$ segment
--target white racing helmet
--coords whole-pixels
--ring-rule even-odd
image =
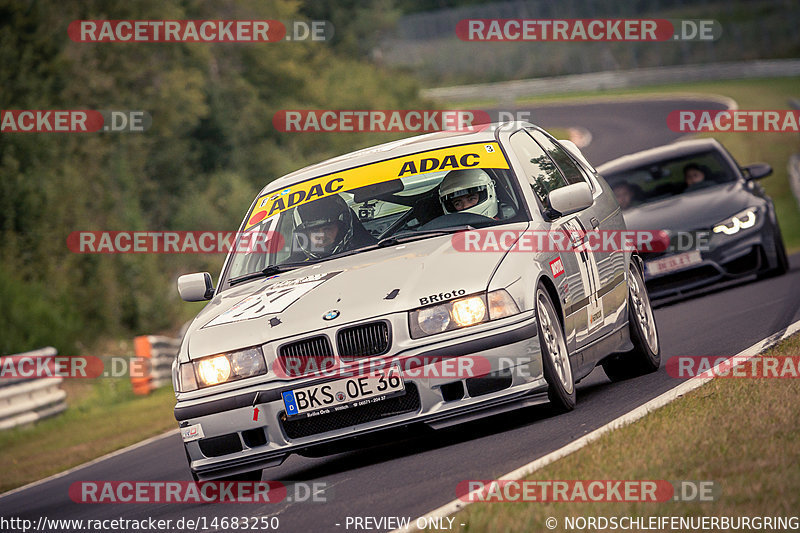
[[[441,204],[445,213],[450,214],[459,212],[464,213],[472,213],[492,218],[498,214],[498,204],[493,180],[483,169],[474,169],[454,170],[449,172],[439,186],[439,196]],[[472,194],[478,194],[478,204],[460,211],[455,209],[453,202],[456,198]]]

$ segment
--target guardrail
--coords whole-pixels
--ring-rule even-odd
[[[548,94],[560,94],[572,92],[628,88],[659,84],[732,79],[787,77],[800,75],[800,59],[781,59],[663,67],[601,72],[593,73],[480,84],[433,88],[420,91],[423,97],[443,101],[460,101],[494,99],[505,102],[519,98]]]
[[[136,357],[148,359],[150,364],[146,365],[149,371],[143,376],[131,376],[131,381],[135,395],[146,395],[155,389],[171,383],[172,378],[171,371],[172,363],[177,356],[181,341],[177,338],[162,336],[147,335],[135,337],[134,342],[134,349]]]
[[[0,430],[8,429],[22,425],[29,424],[41,419],[58,414],[66,409],[66,392],[58,388],[64,379],[60,377],[30,378],[0,379]],[[51,347],[23,353],[0,357],[1,359],[8,357],[54,358],[57,354],[56,348]]]

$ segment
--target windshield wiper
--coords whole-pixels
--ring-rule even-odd
[[[470,225],[462,225],[460,226],[453,226],[447,228],[404,232],[399,234],[382,239],[377,243],[376,247],[383,247],[392,246],[404,242],[421,239],[433,236],[438,236],[474,230],[476,229]]]
[[[289,271],[307,265],[313,264],[315,262],[304,262],[300,263],[296,262],[294,263],[286,263],[266,266],[263,270],[254,272],[237,277],[229,279],[228,284],[233,285],[256,278],[273,275]]]

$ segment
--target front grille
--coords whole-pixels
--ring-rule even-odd
[[[233,433],[214,437],[199,439],[199,447],[204,456],[209,457],[217,457],[242,451],[242,444],[237,433]]]
[[[664,275],[647,281],[647,290],[655,293],[665,291],[679,291],[683,288],[691,285],[695,283],[707,282],[711,282],[721,277],[719,271],[715,268],[709,265],[703,265],[698,267],[685,270],[671,274]]]
[[[406,391],[404,395],[387,399],[382,401],[357,407],[353,407],[346,410],[297,420],[282,420],[281,423],[287,436],[293,439],[332,431],[405,413],[417,411],[420,409],[420,398],[416,385],[408,381],[405,385]]]
[[[334,368],[336,363],[330,343],[326,336],[318,336],[283,345],[279,349],[278,358],[283,369],[289,377],[296,377],[311,374]]]
[[[385,354],[390,349],[390,337],[388,324],[385,322],[374,322],[341,329],[338,333],[337,338],[337,345],[340,358],[345,361]]]

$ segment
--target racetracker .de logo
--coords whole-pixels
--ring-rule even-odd
[[[690,132],[787,132],[796,133],[800,132],[800,111],[794,110],[673,110],[667,117],[667,124],[670,130],[683,133]]]
[[[674,499],[675,490],[671,482],[664,480],[464,480],[457,485],[456,492],[459,499],[466,502],[666,502]]]
[[[286,34],[286,27],[278,20],[75,20],[68,25],[68,34],[71,40],[84,43],[97,42],[251,42],[267,43],[282,40]]]
[[[206,503],[277,503],[283,501],[287,495],[287,488],[283,483],[276,481],[254,482],[239,482],[211,481],[200,483],[188,481],[76,481],[69,486],[69,496],[73,502],[94,504],[101,503],[185,503],[189,504]]]
[[[505,41],[574,42],[600,42],[605,41],[646,42],[679,40],[684,41],[712,41],[718,39],[722,33],[721,25],[715,20],[622,19],[462,19],[456,26],[456,35],[463,41],[497,42]]]
[[[763,379],[800,379],[800,356],[763,356],[759,357],[733,356],[676,356],[670,358],[666,364],[667,373],[672,377],[680,379],[701,378],[740,378]]]
[[[87,379],[103,377],[145,377],[151,374],[151,362],[148,358],[116,356],[105,357],[89,356],[66,356],[60,355],[46,356],[33,356],[21,354],[0,357],[0,379],[17,379],[22,380],[48,378]]]
[[[88,133],[101,131],[106,132],[142,132],[150,128],[153,120],[147,111],[101,110],[3,110],[0,113],[0,133],[30,133],[69,132]]]
[[[378,360],[366,360],[358,359],[348,363],[336,361],[333,357],[327,356],[316,357],[302,356],[296,357],[284,356],[274,362],[273,371],[277,378],[315,377],[336,378],[357,378],[382,375],[396,367],[404,379],[427,378],[461,379],[486,376],[492,371],[492,362],[485,357],[472,355],[456,357],[442,356],[416,356]],[[525,364],[531,360],[525,359]]]
[[[323,20],[306,21],[302,20],[285,21],[273,20],[75,20],[68,25],[68,35],[72,41],[84,43],[161,43],[180,42],[203,43],[221,42],[228,43],[271,43],[279,41],[330,41],[334,34],[334,28],[331,22]]]
[[[485,125],[491,122],[491,117],[487,112],[479,110],[280,110],[273,117],[273,125],[277,131],[284,132],[409,132],[416,133],[440,131],[478,131],[480,125]]]
[[[705,231],[685,232],[668,232],[664,230],[594,230],[590,231],[574,230],[508,230],[489,229],[467,231],[454,234],[451,238],[451,244],[457,252],[502,252],[511,251],[518,252],[577,253],[589,251],[596,252],[619,252],[638,251],[643,253],[668,251],[672,252],[698,250],[703,251],[709,249],[710,233]],[[564,266],[551,264],[555,277]]]
[[[67,246],[71,252],[82,254],[157,253],[227,253],[232,250],[236,253],[272,253],[285,249],[286,241],[280,232],[265,231],[230,232],[198,231],[73,231],[67,238]],[[313,233],[308,239],[307,248],[314,250],[315,242]]]

